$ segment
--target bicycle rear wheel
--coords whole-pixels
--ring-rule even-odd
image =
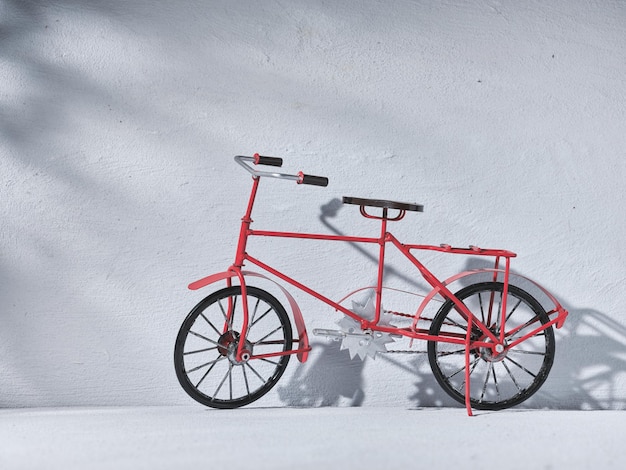
[[[243,302],[240,286],[233,286],[216,292],[203,299],[188,315],[181,327],[176,340],[174,355],[175,370],[181,386],[193,399],[207,406],[217,408],[234,408],[246,405],[262,397],[277,383],[287,366],[290,355],[283,355],[261,358],[254,357],[288,351],[292,349],[292,330],[288,316],[281,304],[270,293],[254,287],[247,287],[249,317],[245,348],[252,357],[248,360],[237,361],[236,355],[243,324]]]
[[[521,403],[534,394],[545,381],[553,363],[555,347],[554,333],[552,326],[535,334],[513,347],[506,346],[528,334],[549,321],[548,315],[538,301],[525,291],[509,284],[506,302],[505,350],[497,355],[489,348],[470,349],[470,404],[474,409],[495,410],[511,407]],[[428,355],[431,368],[436,379],[445,392],[460,403],[465,403],[465,378],[466,366],[464,345],[448,343],[441,341],[428,341]],[[478,320],[488,327],[493,334],[499,337],[501,329],[503,291],[504,285],[498,282],[485,282],[468,286],[455,294],[468,308]],[[446,300],[433,320],[430,330],[430,335],[460,334],[467,334],[468,323],[464,315],[460,313],[451,300]],[[484,333],[474,326],[471,335],[473,341],[480,340]]]

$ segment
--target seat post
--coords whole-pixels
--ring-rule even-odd
[[[387,239],[387,222],[388,210],[385,206],[383,209],[383,214],[381,218],[381,231],[379,241],[380,248],[379,249],[379,260],[376,293],[376,302],[374,323],[378,324],[381,316],[382,304],[382,295],[385,259],[385,251]]]

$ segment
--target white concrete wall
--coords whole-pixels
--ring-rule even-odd
[[[545,284],[572,313],[558,336],[556,364],[534,405],[576,408],[623,408],[626,403],[625,193],[626,4],[615,1],[399,1],[395,2],[241,1],[4,0],[0,5],[0,249],[0,406],[34,406],[190,403],[175,379],[172,357],[175,334],[189,309],[208,292],[185,290],[189,281],[226,268],[232,262],[239,221],[246,201],[249,179],[232,160],[232,155],[260,153],[285,157],[285,170],[327,175],[332,183],[324,189],[268,180],[261,189],[256,223],[258,227],[374,235],[378,227],[361,219],[355,207],[342,207],[334,218],[320,218],[328,204],[345,195],[403,200],[425,204],[425,214],[412,214],[392,229],[403,241],[506,248],[518,252],[513,269]],[[422,356],[385,357],[362,364],[323,340],[315,340],[317,347],[306,367],[293,361],[282,381],[262,402],[268,405],[313,404],[416,406],[452,403],[436,385]],[[334,299],[373,280],[374,266],[368,255],[350,246],[273,241],[253,250]],[[295,291],[310,327],[333,327],[337,313]],[[476,264],[476,260],[434,258],[437,274],[445,275]],[[400,264],[390,269],[389,284],[410,285],[413,273]]]

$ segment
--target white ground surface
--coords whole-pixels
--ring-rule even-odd
[[[497,412],[478,412],[470,419],[462,408],[423,409],[334,407],[316,408],[247,408],[236,410],[213,410],[197,406],[167,407],[47,408],[0,410],[0,468],[5,470],[24,469],[152,469],[200,468],[219,469],[347,469],[442,468],[571,469],[623,469],[626,465],[624,446],[624,411],[600,411],[508,410]]]

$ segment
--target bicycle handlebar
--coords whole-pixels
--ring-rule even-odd
[[[260,165],[274,166],[281,167],[283,162],[282,158],[277,157],[261,156],[257,153],[253,155],[255,165],[262,164]]]
[[[302,172],[297,173],[299,177],[298,184],[306,184],[319,186],[326,187],[329,181],[327,177],[316,176],[303,174]]]
[[[253,163],[255,165],[263,165],[280,167],[282,164],[282,158],[261,156],[258,153],[253,156],[243,156],[239,155],[234,157],[235,161],[245,168],[254,178],[263,177],[270,177],[280,179],[292,180],[299,184],[304,184],[320,186],[324,187],[328,185],[328,178],[319,176],[306,175],[301,172],[295,175],[257,170],[251,167],[247,162]]]

